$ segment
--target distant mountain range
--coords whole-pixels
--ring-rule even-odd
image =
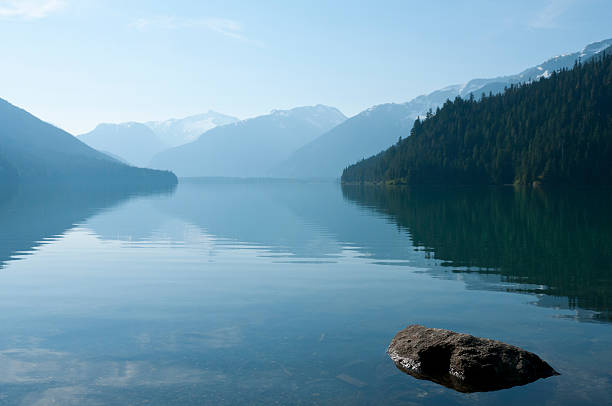
[[[266,177],[270,175],[270,171],[289,157],[291,153],[347,119],[337,108],[320,105],[316,106],[300,107],[289,110],[275,110],[269,114],[214,128],[201,135],[196,141],[164,151],[155,156],[151,163],[151,167],[171,170],[180,176]]]
[[[238,118],[226,115],[210,110],[206,113],[190,116],[180,119],[171,119],[163,121],[152,121],[143,123],[147,126],[155,133],[162,142],[170,147],[174,147],[194,141],[201,135],[207,131],[215,127],[233,123],[239,121]]]
[[[153,156],[166,149],[194,141],[203,133],[216,126],[228,124],[238,121],[237,118],[210,111],[209,112],[180,119],[171,119],[163,121],[152,121],[143,123],[129,122],[116,124],[104,123],[98,125],[95,129],[88,133],[80,135],[79,139],[96,149],[135,166],[144,167],[148,166]]]
[[[460,97],[466,99],[473,94],[477,100],[483,94],[497,94],[513,84],[526,83],[549,77],[552,72],[571,67],[578,61],[586,62],[612,45],[612,39],[589,44],[581,51],[555,57],[514,75],[483,79],[475,79],[463,84],[449,86],[400,104],[391,103],[374,106],[348,119],[336,109],[324,106],[306,107],[276,112],[244,121],[212,111],[189,117],[156,122],[112,124],[102,124],[90,133],[82,135],[81,139],[93,147],[119,159],[138,166],[150,166],[174,170],[181,176],[266,177],[293,178],[339,178],[344,168],[381,151],[408,136],[416,118],[425,116],[429,110],[435,110],[447,101]],[[2,162],[0,150],[0,171],[9,171]]]
[[[152,157],[157,153],[168,148],[149,127],[144,124],[133,122],[118,124],[100,124],[91,132],[79,136],[79,139],[87,144],[91,147],[115,157],[135,166],[144,167],[148,165]]]
[[[612,38],[587,45],[582,51],[554,57],[539,65],[529,68],[518,74],[487,79],[474,79],[464,84],[450,86],[416,98],[404,104],[384,104],[372,107],[356,115],[295,152],[284,162],[272,171],[272,175],[280,177],[306,178],[313,177],[339,178],[344,168],[360,160],[371,156],[387,148],[397,142],[398,138],[408,136],[416,117],[424,116],[429,109],[435,110],[447,100],[457,97],[467,98],[471,94],[478,98],[482,93],[499,93],[512,84],[528,82],[550,76],[551,72],[564,68],[570,68],[579,60],[585,62],[612,45]]]
[[[70,134],[38,118],[0,98],[0,184],[33,183],[37,182],[48,183],[71,183],[115,185],[123,185],[132,184],[137,185],[163,183],[176,184],[176,177],[170,172],[131,167],[90,147]]]
[[[355,163],[344,170],[341,181],[350,183],[421,184],[484,184],[554,184],[584,186],[589,185],[612,186],[612,46],[598,56],[568,69],[553,73],[545,79],[520,85],[513,85],[502,94],[469,99],[457,98],[444,104],[436,113],[414,123],[410,136],[372,157]]]
[[[405,106],[397,104],[386,104],[371,108],[343,122],[329,131],[292,153],[287,159],[276,166],[269,172],[270,176],[282,178],[338,178],[345,167],[354,162],[366,151],[379,151],[385,149],[401,135],[408,133],[413,124],[414,120],[407,112]]]

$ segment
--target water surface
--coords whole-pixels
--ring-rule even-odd
[[[605,192],[496,189],[431,189],[421,190],[345,187],[332,183],[187,181],[174,190],[139,194],[23,189],[0,198],[0,375],[0,405],[197,404],[466,404],[605,404],[612,389],[612,329],[610,311],[612,292],[612,196]],[[427,381],[418,381],[398,371],[384,351],[395,333],[412,322],[502,340],[539,354],[563,375],[520,387],[489,393],[461,394]]]

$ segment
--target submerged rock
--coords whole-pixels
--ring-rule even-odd
[[[555,375],[559,375],[551,366],[534,354],[517,347],[497,341],[454,332],[449,330],[430,328],[418,325],[410,325],[396,334],[387,351],[398,368],[416,378],[429,380],[461,392],[472,392],[497,390],[525,384]]]

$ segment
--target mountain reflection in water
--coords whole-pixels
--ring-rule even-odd
[[[350,201],[386,216],[411,235],[414,247],[425,251],[455,274],[473,273],[482,277],[470,283],[473,288],[503,290],[538,294],[538,304],[545,306],[587,310],[593,312],[577,312],[577,319],[609,321],[612,292],[612,219],[610,212],[612,197],[610,191],[582,191],[499,188],[464,189],[422,188],[417,189],[364,186],[343,186],[343,194]],[[500,275],[500,279],[491,276]]]
[[[18,187],[0,191],[0,270],[4,267],[7,261],[20,258],[33,254],[39,246],[58,238],[74,227],[101,212],[133,198],[139,197],[171,194],[176,186],[149,187],[135,186],[99,187],[94,185],[75,187],[60,184],[36,185],[23,184]]]
[[[606,403],[612,383],[607,366],[612,358],[609,307],[610,238],[609,195],[602,192],[565,193],[505,188],[470,190],[371,188],[319,182],[196,180],[182,180],[175,190],[136,190],[25,188],[0,195],[0,360],[5,367],[0,375],[0,403],[15,404],[296,404],[427,404],[436,405],[546,403],[566,405]],[[398,371],[384,351],[395,333],[411,323],[451,329],[515,344],[542,356],[563,375],[504,391],[463,395],[427,381],[414,380]],[[599,323],[570,323],[566,318]]]
[[[612,273],[612,193],[608,191],[570,191],[504,188],[410,188],[343,185],[319,183],[270,181],[219,182],[208,180],[187,180],[177,189],[124,190],[32,188],[23,188],[5,195],[0,202],[0,269],[8,260],[29,255],[40,245],[61,235],[78,224],[86,223],[100,238],[136,240],[149,238],[164,218],[180,219],[214,236],[220,245],[235,244],[264,248],[279,261],[322,262],[335,261],[347,247],[378,264],[396,266],[407,264],[426,268],[436,277],[462,279],[469,288],[518,292],[534,294],[536,305],[576,310],[575,318],[587,321],[611,321]],[[156,196],[152,203],[137,197]],[[169,239],[181,240],[184,236],[177,235]],[[120,204],[121,210],[107,210]],[[432,261],[441,266],[431,267]]]

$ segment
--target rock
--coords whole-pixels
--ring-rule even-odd
[[[411,325],[396,334],[388,348],[387,352],[398,368],[416,378],[429,380],[461,392],[474,392],[498,390],[526,384],[537,380],[559,374],[549,365],[536,355],[520,348],[497,341],[454,332],[449,330],[430,328],[418,325]]]

